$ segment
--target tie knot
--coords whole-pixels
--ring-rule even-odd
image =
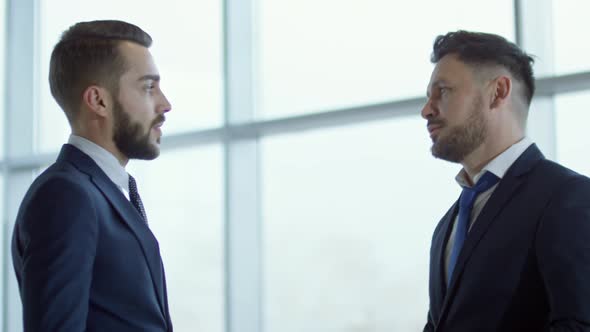
[[[500,180],[497,176],[490,172],[486,171],[473,187],[463,187],[463,188],[460,200],[460,204],[465,207],[470,207],[473,203],[476,197],[481,193],[485,192],[496,184]]]
[[[495,185],[499,180],[499,178],[491,172],[490,171],[486,171],[477,182],[474,186],[470,188],[466,188],[466,189],[470,189],[476,193],[477,194],[481,193],[486,191]]]

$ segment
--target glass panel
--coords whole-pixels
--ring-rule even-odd
[[[421,331],[425,323],[428,307],[428,273],[430,240],[435,226],[446,211],[458,197],[460,189],[453,179],[461,166],[434,159],[430,153],[431,142],[423,120],[417,116],[383,122],[268,138],[262,141],[264,239],[265,285],[264,309],[267,332],[388,331]]]
[[[590,2],[574,0],[562,0],[558,1],[552,1],[554,17],[555,45],[554,53],[555,55],[555,70],[557,74],[569,73],[577,71],[590,69],[590,63],[587,56],[590,52],[590,44],[580,39],[580,32],[586,31],[590,31],[590,22],[587,17],[587,14],[590,10]]]
[[[152,0],[102,0],[99,7],[82,1],[66,0],[41,0],[41,59],[41,98],[39,119],[40,133],[39,147],[41,151],[55,151],[66,140],[70,130],[65,117],[51,95],[47,81],[49,61],[52,49],[63,31],[76,22],[80,21],[102,19],[121,19],[137,25],[150,34],[154,41],[151,50],[162,77],[162,89],[172,104],[172,112],[167,115],[167,121],[164,128],[166,134],[219,125],[221,121],[222,97],[222,60],[221,1],[211,0],[188,2],[181,0],[160,1]]]
[[[166,152],[154,161],[132,161],[127,169],[136,179],[147,213],[150,227],[158,239],[166,271],[170,309],[175,331],[203,331],[220,332],[224,331],[223,216],[222,152],[219,146],[194,149],[182,149]]]
[[[4,173],[0,171],[0,217],[4,220],[8,219],[8,214],[4,208],[4,190],[5,192],[4,183]],[[3,247],[0,251],[3,251],[5,246],[1,246]],[[10,224],[14,221],[10,220]],[[0,244],[3,244],[1,241]]]
[[[589,147],[586,137],[588,130],[587,124],[590,123],[590,112],[587,111],[587,106],[590,102],[590,92],[585,92],[559,95],[555,97],[556,113],[556,135],[557,161],[574,170],[587,176],[590,176]]]
[[[0,1],[0,159],[4,157],[4,139],[5,131],[4,133],[5,101],[4,97],[5,95],[5,87],[4,83],[6,79],[5,78],[5,55],[6,51],[5,36],[5,7],[6,1]]]
[[[424,95],[432,68],[429,59],[435,37],[452,30],[463,29],[484,31],[500,34],[513,41],[514,37],[513,0],[496,1],[493,6],[486,6],[485,11],[481,9],[482,3],[468,0],[432,1],[423,0],[400,2],[381,0],[352,1],[332,0],[317,1],[313,0],[260,0],[260,56],[258,64],[260,68],[260,112],[263,117],[274,117],[319,111]]]

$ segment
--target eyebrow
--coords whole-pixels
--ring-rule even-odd
[[[143,81],[152,80],[158,82],[160,81],[160,76],[158,75],[153,75],[149,74],[147,75],[142,76],[137,80],[139,81]]]

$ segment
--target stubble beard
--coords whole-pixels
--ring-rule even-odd
[[[487,128],[482,110],[483,100],[481,96],[476,99],[472,105],[469,117],[463,123],[447,129],[446,135],[436,138],[431,148],[432,155],[437,158],[451,162],[460,163],[470,154],[483,144],[487,136]]]
[[[144,127],[138,122],[133,122],[130,117],[123,109],[122,105],[115,99],[113,110],[114,120],[113,141],[118,149],[129,159],[153,160],[159,156],[160,152],[159,146],[160,138],[158,137],[154,145],[150,140],[150,135],[152,127],[163,120],[162,114],[156,118],[145,131]]]

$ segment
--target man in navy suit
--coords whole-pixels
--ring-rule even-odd
[[[171,106],[161,90],[159,74],[148,48],[152,43],[151,37],[137,26],[119,21],[95,21],[77,23],[64,32],[51,55],[49,80],[52,94],[66,115],[72,130],[68,143],[64,145],[55,163],[36,179],[26,194],[19,210],[13,235],[12,254],[23,306],[24,332],[124,331],[172,331],[164,273],[158,242],[150,230],[134,179],[124,170],[129,159],[153,159],[158,157],[162,123]]]
[[[514,44],[497,35],[456,30],[435,39],[431,61],[436,64],[427,89],[428,100],[421,112],[433,143],[431,151],[434,157],[463,165],[455,179],[462,188],[461,196],[441,220],[434,231],[430,255],[429,310],[424,331],[448,332],[523,331],[590,331],[590,179],[545,158],[538,148],[525,134],[527,117],[534,92],[533,59]]]

